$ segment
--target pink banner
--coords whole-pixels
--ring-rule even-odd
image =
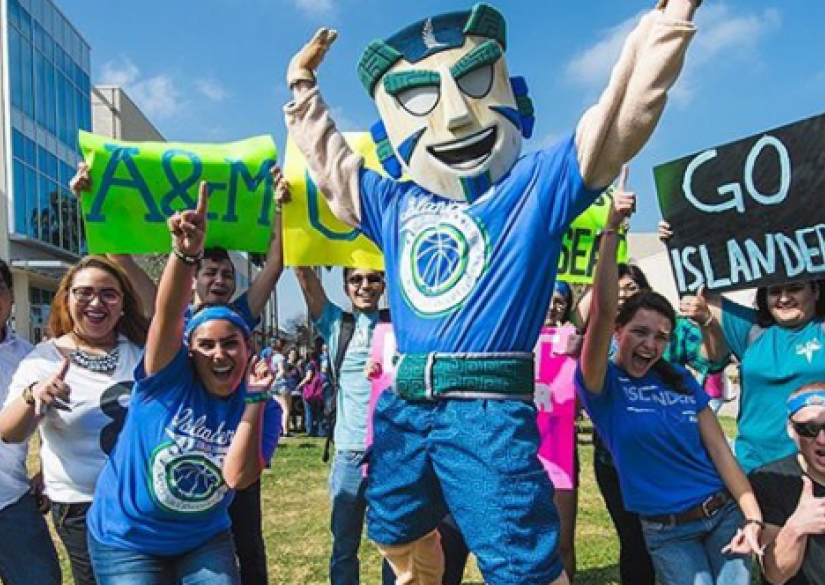
[[[379,373],[371,377],[372,386],[367,418],[367,432],[366,443],[369,447],[373,441],[373,427],[372,422],[375,406],[381,393],[392,385],[394,380],[396,367],[394,358],[397,348],[394,332],[390,323],[378,323],[374,331],[370,359],[374,363],[380,366]]]
[[[569,490],[574,488],[574,456],[576,397],[574,384],[575,360],[566,354],[569,339],[576,331],[572,325],[559,328],[544,327],[535,350],[536,362],[535,401],[538,410],[537,422],[541,438],[538,454],[539,458],[557,489]]]

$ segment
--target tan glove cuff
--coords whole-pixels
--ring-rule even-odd
[[[290,67],[287,74],[287,79],[288,87],[292,88],[296,84],[301,81],[305,81],[315,85],[316,81],[316,77],[313,71],[304,67]]]

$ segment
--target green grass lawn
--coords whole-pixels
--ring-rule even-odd
[[[269,558],[270,582],[282,585],[328,584],[327,570],[330,545],[327,487],[328,464],[322,462],[323,439],[283,438],[271,469],[264,473],[262,487],[265,524],[264,528]],[[592,446],[583,443],[580,447],[581,481],[576,539],[578,563],[577,585],[605,585],[618,583],[618,544],[607,513],[595,483],[592,468]],[[380,584],[380,557],[373,545],[364,538],[361,550],[362,583],[369,585]],[[481,585],[483,581],[472,560],[465,575],[465,584]],[[726,433],[730,436],[735,432],[735,420],[722,418]],[[61,549],[65,583],[71,582],[70,572]]]

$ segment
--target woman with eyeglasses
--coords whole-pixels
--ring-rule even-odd
[[[103,256],[87,256],[70,269],[61,280],[52,303],[48,326],[49,340],[41,342],[21,363],[12,380],[8,399],[0,416],[0,434],[5,442],[19,443],[26,440],[38,429],[42,440],[40,454],[46,494],[52,502],[52,514],[56,530],[67,550],[75,583],[81,585],[95,584],[87,546],[86,515],[92,501],[97,480],[107,456],[111,453],[123,424],[134,380],[134,370],[139,361],[146,339],[148,322],[135,291],[121,268]]]

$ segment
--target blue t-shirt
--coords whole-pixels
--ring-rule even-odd
[[[756,311],[724,299],[722,325],[726,340],[732,351],[740,360],[740,393],[738,421],[738,435],[735,441],[735,454],[746,472],[796,452],[796,447],[786,432],[787,418],[786,400],[792,392],[807,383],[825,381],[825,334],[822,321],[813,320],[799,330],[774,325],[763,329],[755,328]]]
[[[210,395],[197,378],[185,347],[181,347],[174,359],[160,371],[147,378],[142,361],[135,371],[136,382],[123,431],[100,476],[87,520],[90,533],[98,541],[107,545],[152,555],[174,555],[193,550],[231,525],[227,509],[235,493],[225,485],[222,474],[223,462],[245,408],[245,385],[225,399]],[[272,456],[280,430],[280,416],[265,416],[261,453],[267,461]]]
[[[533,351],[552,295],[562,239],[571,222],[594,201],[600,193],[586,189],[579,169],[573,135],[554,147],[525,155],[517,161],[510,173],[472,203],[456,202],[431,193],[412,182],[397,182],[368,169],[360,170],[361,230],[381,248],[385,259],[389,299],[400,353],[457,352]]]
[[[698,413],[707,406],[709,398],[690,374],[678,366],[674,366],[682,375],[691,395],[682,395],[664,387],[660,377],[652,371],[638,379],[632,378],[613,362],[609,360],[602,394],[593,394],[585,389],[581,369],[577,367],[575,379],[578,394],[597,431],[612,454],[619,474],[619,479],[625,505],[628,510],[645,515],[671,514],[687,510],[703,502],[706,498],[725,487],[703,443],[698,426]]]
[[[367,378],[365,368],[371,349],[374,329],[379,319],[379,311],[364,313],[356,311],[354,315],[355,319],[355,328],[341,365],[341,371],[337,373],[339,386],[336,405],[336,422],[334,432],[335,449],[342,450],[363,451],[366,447],[366,436],[367,416],[372,382]],[[340,329],[343,318],[343,310],[336,305],[328,301],[315,325],[329,346],[330,355],[337,355]]]

